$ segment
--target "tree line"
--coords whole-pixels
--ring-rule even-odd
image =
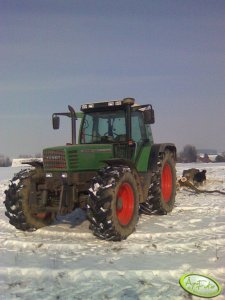
[[[204,154],[204,157],[199,158],[201,157],[198,154],[197,149],[192,145],[186,145],[180,153],[178,153],[177,160],[178,162],[187,163],[195,162],[200,161],[205,162],[209,162],[210,160],[207,154]],[[221,154],[216,156],[215,161],[216,162],[225,162],[225,151]]]
[[[12,162],[10,158],[8,157],[6,157],[2,155],[0,155],[0,167],[8,167],[12,165]]]

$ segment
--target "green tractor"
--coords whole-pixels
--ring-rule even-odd
[[[53,223],[57,216],[69,213],[79,207],[84,209],[90,222],[90,228],[97,237],[107,240],[119,241],[127,238],[135,229],[140,213],[150,214],[154,213],[167,214],[173,209],[176,191],[176,173],[175,169],[176,153],[176,148],[173,143],[154,144],[150,124],[154,123],[154,111],[151,105],[137,105],[132,97],[119,100],[85,104],[81,106],[81,111],[76,113],[72,107],[68,106],[70,112],[62,113],[54,113],[52,117],[53,129],[58,129],[60,124],[60,116],[66,116],[71,119],[72,131],[72,143],[62,146],[47,148],[43,150],[43,163],[39,161],[30,162],[31,168],[22,170],[14,176],[5,194],[6,215],[12,225],[21,230],[34,230]],[[80,126],[78,142],[76,144],[76,121],[80,117]]]

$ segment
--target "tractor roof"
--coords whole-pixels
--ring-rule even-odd
[[[145,109],[150,106],[152,106],[148,104],[146,105],[139,105],[135,103],[135,99],[133,98],[125,98],[121,100],[110,100],[102,102],[87,103],[82,105],[81,106],[81,111],[84,112],[104,111],[111,111],[120,110],[127,106],[127,105],[131,105],[132,109]]]

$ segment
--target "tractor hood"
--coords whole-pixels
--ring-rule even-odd
[[[70,172],[83,171],[93,171],[97,170],[106,164],[102,161],[113,158],[113,144],[78,144],[77,145],[59,146],[60,147],[47,148],[43,150],[43,162],[45,171],[66,171]]]

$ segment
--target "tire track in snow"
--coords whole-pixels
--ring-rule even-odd
[[[183,274],[182,272],[186,272],[184,267],[178,274],[177,270],[161,271],[153,269],[149,271],[137,270],[124,271],[117,272],[109,270],[105,270],[101,271],[97,269],[89,271],[81,269],[74,270],[60,269],[56,269],[49,272],[49,269],[42,268],[24,269],[23,270],[15,268],[14,270],[7,268],[3,273],[0,269],[0,278],[4,277],[6,273],[11,275],[11,281],[7,283],[7,276],[2,287],[5,296],[13,296],[17,295],[23,299],[28,299],[32,293],[32,298],[36,298],[37,294],[40,298],[55,299],[143,299],[169,299],[187,299],[185,293],[179,286],[177,278]],[[225,268],[221,268],[212,274],[221,280],[221,274],[225,272]],[[209,269],[201,269],[200,272],[207,273]],[[159,281],[159,277],[163,280],[163,286]],[[32,286],[34,281],[37,286]],[[216,299],[223,299],[221,296]],[[17,275],[13,275],[13,270]],[[48,281],[48,286],[45,285]]]

